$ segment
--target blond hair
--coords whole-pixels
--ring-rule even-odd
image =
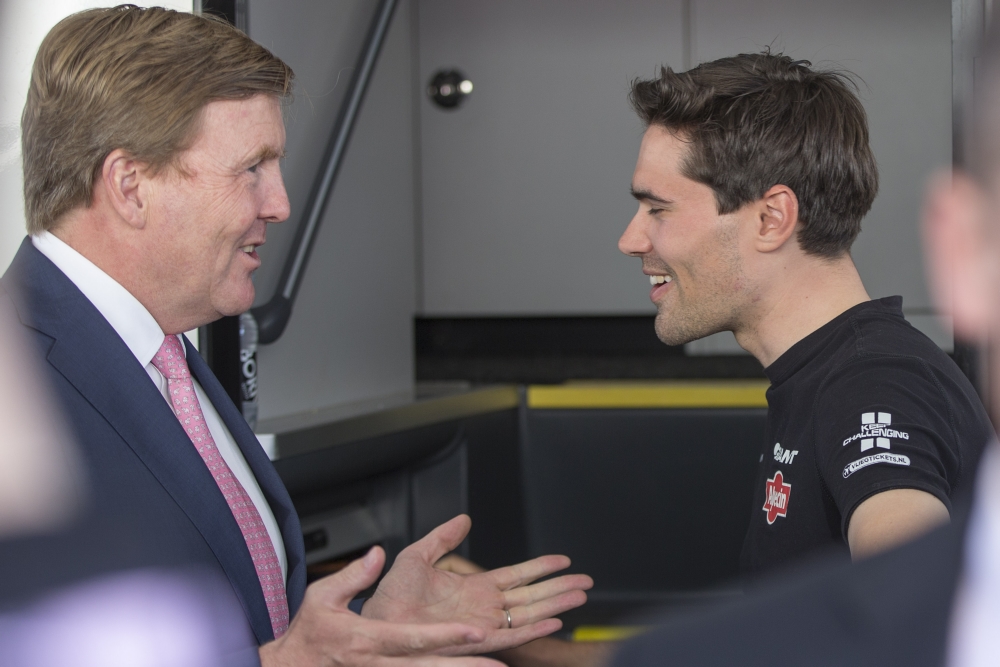
[[[222,20],[158,8],[142,9],[129,4],[113,8],[82,11],[61,21],[46,36],[35,59],[26,105],[22,117],[22,146],[25,204],[28,233],[35,234],[53,227],[66,212],[91,203],[93,187],[108,154],[120,148],[156,171],[170,164],[193,142],[199,127],[200,111],[211,101],[249,98],[258,94],[288,97],[294,73],[283,61]]]

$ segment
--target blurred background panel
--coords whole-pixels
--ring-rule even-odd
[[[643,128],[626,101],[631,79],[655,76],[661,64],[685,69],[685,4],[679,0],[630,0],[612,3],[591,0],[569,3],[558,0],[490,2],[424,0],[418,4],[420,81],[428,81],[438,69],[456,67],[476,86],[464,105],[454,110],[440,109],[424,97],[420,105],[422,205],[422,298],[419,305],[424,315],[549,315],[653,312],[637,264],[616,251],[617,239],[635,208],[628,189]]]

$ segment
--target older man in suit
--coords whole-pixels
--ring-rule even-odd
[[[258,657],[264,665],[389,664],[408,656],[420,664],[481,664],[485,659],[440,657],[439,653],[470,654],[514,646],[554,631],[561,624],[550,616],[583,603],[590,578],[578,575],[531,583],[568,565],[565,557],[552,556],[483,574],[464,576],[432,568],[434,563],[466,536],[469,518],[458,516],[403,552],[359,615],[346,608],[353,595],[374,583],[385,562],[379,547],[341,572],[306,589],[304,551],[299,522],[286,490],[245,422],[182,332],[249,308],[255,295],[251,275],[260,263],[255,249],[265,242],[266,225],[286,220],[290,210],[279,167],[285,140],[281,103],[291,88],[292,72],[282,61],[222,21],[164,10],[123,7],[83,12],[63,20],[46,37],[37,56],[22,122],[26,212],[30,232],[4,277],[0,308],[14,312],[44,358],[43,369],[80,442],[97,510],[127,507],[134,521],[128,537],[155,563],[195,565],[228,579],[260,648]]]

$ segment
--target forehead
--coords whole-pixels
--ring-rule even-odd
[[[194,155],[208,153],[216,160],[241,162],[254,156],[269,157],[279,156],[284,152],[285,134],[280,100],[271,95],[257,95],[250,98],[241,100],[219,100],[208,103],[201,111],[197,134],[188,152]]]
[[[676,189],[685,189],[705,186],[690,179],[683,175],[682,166],[689,149],[689,144],[681,134],[658,125],[652,125],[645,132],[641,144],[632,183],[633,190],[654,192],[661,191],[665,188]]]
[[[635,172],[635,177],[661,179],[665,177],[675,178],[683,178],[680,169],[683,160],[687,153],[688,145],[680,135],[662,126],[652,125],[645,131],[640,147]],[[641,185],[654,185],[651,181]]]

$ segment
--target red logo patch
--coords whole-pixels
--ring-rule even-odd
[[[786,518],[790,495],[791,485],[784,483],[781,471],[777,471],[772,479],[766,481],[765,494],[765,502],[763,509],[767,514],[767,520],[768,524],[773,524],[778,516]]]

